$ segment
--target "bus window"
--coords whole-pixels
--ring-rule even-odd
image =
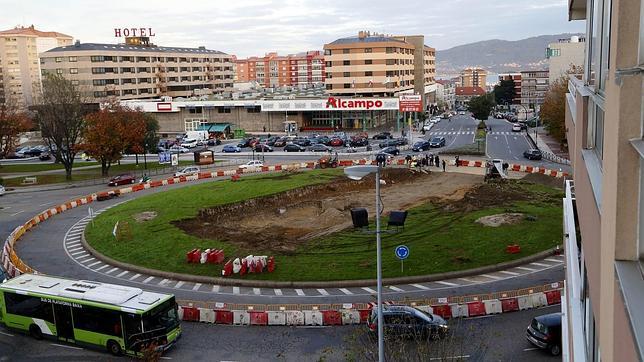
[[[94,308],[94,307],[84,306],[81,308],[73,308],[74,318],[74,327],[78,329],[115,336],[122,337],[121,321],[119,312],[111,310]]]
[[[149,331],[161,329],[168,331],[176,328],[179,324],[177,309],[177,305],[174,298],[172,298],[144,314],[143,319],[143,323],[145,331]]]
[[[35,297],[5,292],[4,296],[7,313],[28,317],[40,319],[53,323],[54,322],[52,305],[50,303],[42,302],[39,297]]]
[[[125,333],[125,338],[128,344],[135,341],[130,337],[139,335],[143,332],[142,327],[141,317],[136,314],[127,313],[123,313],[122,317]]]

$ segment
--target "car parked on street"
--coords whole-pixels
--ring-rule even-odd
[[[251,160],[244,164],[238,166],[239,169],[250,169],[264,166],[262,161],[256,160]]]
[[[412,147],[412,150],[416,152],[418,152],[428,150],[431,148],[429,141],[424,140],[416,142]]]
[[[386,140],[380,143],[379,144],[379,148],[383,149],[389,147],[398,145],[398,141],[394,139],[388,139],[390,140]]]
[[[368,139],[364,137],[353,137],[349,142],[349,146],[354,147],[363,147],[368,145],[369,143]]]
[[[533,160],[541,160],[543,156],[541,151],[538,149],[527,149],[529,150],[524,151],[523,155],[526,159]]]
[[[198,146],[199,141],[196,139],[185,139],[181,142],[181,146],[187,148],[194,148]]]
[[[400,152],[398,148],[394,146],[390,146],[380,150],[378,153],[381,154],[387,154],[395,156],[399,154]]]
[[[419,339],[442,338],[448,334],[449,328],[446,321],[440,316],[422,311],[413,307],[401,305],[387,305],[383,307],[382,315],[385,323],[384,325],[385,333],[390,336]],[[378,317],[377,308],[372,308],[371,312],[367,321],[367,327],[369,331],[373,333],[377,331],[378,323]]]
[[[393,138],[390,132],[380,132],[372,137],[372,139],[377,140],[381,140]]]
[[[286,152],[305,152],[306,150],[306,148],[301,146],[294,143],[290,143],[286,145],[283,150]]]
[[[289,141],[289,138],[285,137],[281,137],[274,142],[273,146],[276,147],[282,147],[286,146]]]
[[[445,137],[439,136],[435,136],[429,141],[430,147],[435,148],[437,148],[445,146],[446,142]]]
[[[200,172],[200,168],[197,166],[188,166],[190,167],[186,167],[183,169],[174,173],[174,177],[187,176],[197,174]]]
[[[182,146],[176,145],[174,145],[168,149],[169,152],[174,153],[187,153],[191,151],[189,149]]]
[[[129,174],[121,174],[111,178],[108,183],[108,186],[117,186],[122,185],[131,184],[135,183],[135,178],[133,175]]]
[[[273,152],[273,147],[263,143],[258,143],[254,145],[254,148],[256,152]]]
[[[220,139],[208,139],[207,142],[207,146],[214,146],[222,144]]]
[[[0,185],[0,196],[3,196],[4,195],[6,191],[4,186],[2,185]]]
[[[394,139],[395,143],[395,145],[400,146],[407,145],[408,143],[408,139],[404,137],[400,137],[402,138],[398,138]]]
[[[309,151],[314,152],[331,152],[333,149],[330,147],[323,144],[316,144],[308,148]]]
[[[329,146],[336,147],[340,147],[344,145],[345,143],[343,139],[339,137],[332,137],[329,142]]]
[[[50,160],[51,158],[51,154],[48,152],[44,152],[40,154],[39,159],[39,160],[44,161]]]
[[[307,138],[303,137],[298,137],[294,139],[293,142],[294,143],[301,146],[306,147],[310,146],[311,145],[311,141]]]
[[[561,353],[561,345],[562,341],[561,330],[562,317],[561,313],[553,313],[535,317],[527,328],[526,335],[527,340],[537,347],[549,351],[552,355],[556,356]]]
[[[224,153],[236,153],[241,152],[241,148],[235,145],[230,144],[223,146],[222,151]]]
[[[512,132],[520,132],[522,129],[521,125],[518,123],[514,123],[512,126]]]

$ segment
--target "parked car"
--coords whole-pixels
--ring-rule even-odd
[[[465,111],[459,111],[458,114],[461,115],[465,115]]]
[[[261,161],[257,160],[251,160],[244,164],[238,166],[239,169],[244,169],[262,167],[263,165],[263,163]]]
[[[526,337],[531,343],[539,348],[547,350],[553,355],[558,356],[561,352],[561,345],[562,341],[561,330],[562,317],[561,313],[553,313],[535,317],[527,328]]]
[[[332,148],[323,144],[318,143],[310,147],[309,148],[308,150],[312,152],[331,152],[332,150]]]
[[[236,153],[241,152],[241,148],[237,146],[231,144],[227,144],[229,145],[225,145],[222,149],[222,152],[227,153]]]
[[[342,138],[336,137],[332,137],[329,142],[329,146],[335,147],[339,147],[343,146],[345,142],[344,141]]]
[[[258,143],[254,145],[254,148],[256,152],[273,152],[273,147],[270,146],[266,144],[260,143]]]
[[[109,186],[117,186],[122,185],[131,184],[135,183],[135,178],[133,175],[129,174],[122,174],[113,177],[109,180],[108,185]]]
[[[276,136],[272,136],[268,138],[267,137],[265,144],[269,145],[269,146],[273,147],[275,143],[275,142],[280,138]]]
[[[416,142],[412,147],[412,150],[418,152],[428,150],[431,148],[429,141],[424,140]]]
[[[200,172],[200,168],[197,166],[188,166],[190,167],[186,167],[183,169],[174,173],[174,177],[187,176],[197,174]]]
[[[294,143],[290,143],[285,146],[284,149],[285,152],[302,152],[306,151],[306,148],[303,147]]]
[[[318,136],[317,138],[316,136],[317,143],[320,143],[328,146],[330,142],[330,137],[326,136]]]
[[[537,149],[529,149],[525,151],[524,150],[523,156],[528,159],[531,160],[541,160],[543,156],[541,151]]]
[[[382,315],[385,323],[384,328],[386,333],[391,336],[424,339],[435,337],[442,338],[448,334],[449,328],[446,321],[441,317],[435,314],[427,313],[413,307],[400,305],[388,305],[383,307]],[[378,317],[377,308],[373,308],[367,321],[367,327],[369,331],[373,333],[377,331],[378,322]]]
[[[387,154],[397,156],[400,152],[398,148],[394,146],[389,146],[391,147],[382,148],[384,149],[380,150],[379,154]]]
[[[429,122],[435,124],[440,122],[442,118],[434,116],[436,117],[432,117]]]
[[[435,148],[441,147],[445,146],[446,142],[445,137],[439,136],[435,136],[429,141],[430,147]]]
[[[389,147],[396,146],[398,145],[398,141],[393,139],[389,139],[391,140],[386,140],[380,143],[379,144],[379,148],[383,149]]]
[[[307,138],[303,137],[298,137],[294,139],[293,142],[294,143],[301,146],[306,147],[310,146],[311,145],[311,141]]]
[[[287,137],[281,137],[275,141],[273,146],[276,147],[285,147],[289,140]]]
[[[0,196],[3,196],[4,195],[6,191],[4,186],[2,185],[0,185]]]
[[[349,145],[352,147],[363,147],[368,145],[369,143],[368,139],[363,137],[355,137],[357,138],[353,138],[349,141]]]
[[[191,151],[189,149],[182,146],[176,145],[174,145],[168,149],[169,152],[174,153],[187,153]]]
[[[50,160],[51,158],[51,154],[48,152],[44,152],[40,154],[39,159],[39,160],[44,161]]]
[[[395,145],[400,146],[408,144],[408,139],[403,137],[399,138],[394,139],[395,143]]]
[[[372,137],[372,139],[379,140],[389,139],[393,137],[392,136],[390,132],[380,132]]]
[[[517,123],[514,123],[512,126],[512,132],[520,132],[522,129],[521,124]]]
[[[208,139],[207,142],[207,146],[214,146],[222,144],[220,139]]]
[[[247,138],[240,141],[240,142],[237,146],[241,148],[249,147],[253,147],[256,142],[257,144],[258,140],[254,138]]]
[[[433,126],[432,122],[428,123],[424,125],[423,126],[422,130],[426,131],[430,131]]]
[[[191,139],[187,138],[182,141],[180,145],[183,147],[188,148],[194,148],[198,146],[198,142],[200,142],[196,139]]]

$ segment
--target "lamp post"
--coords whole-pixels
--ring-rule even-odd
[[[380,219],[380,165],[383,160],[377,158],[378,165],[365,165],[353,166],[345,168],[344,172],[350,179],[359,180],[370,174],[375,172],[376,186],[376,238],[377,260],[377,314],[378,346],[378,352],[379,362],[384,362],[384,322],[382,312],[382,271],[381,242]]]

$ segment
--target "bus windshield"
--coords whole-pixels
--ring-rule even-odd
[[[162,329],[167,332],[177,327],[179,323],[177,311],[177,306],[174,297],[173,297],[143,315],[143,325],[146,332],[154,330]]]

